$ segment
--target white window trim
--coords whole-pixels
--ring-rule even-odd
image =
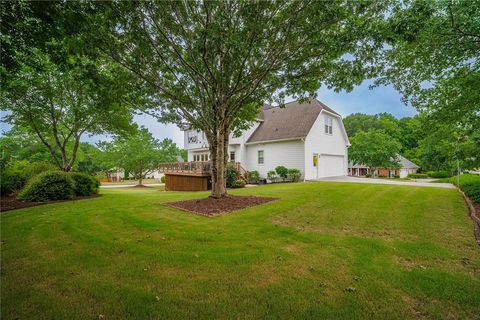
[[[329,135],[333,135],[333,118],[329,116],[325,116],[324,123],[324,134]]]
[[[257,150],[257,164],[260,165],[264,165],[265,163],[265,153],[263,149],[261,150]],[[262,152],[262,163],[260,163],[260,162],[259,159],[260,161],[259,153]]]

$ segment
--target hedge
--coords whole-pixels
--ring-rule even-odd
[[[71,176],[75,183],[74,189],[76,197],[77,196],[87,196],[98,193],[99,183],[99,181],[94,177],[84,173],[80,173],[74,172],[76,173],[70,173],[70,177]]]
[[[18,198],[22,200],[35,201],[60,200],[66,200],[73,199],[75,195],[75,181],[69,174],[58,171],[47,171],[36,176],[29,181],[25,187],[19,194]]]
[[[408,173],[407,178],[420,179],[425,179],[429,177],[427,176],[429,175],[425,174],[411,173],[413,174],[409,174]]]
[[[436,178],[448,178],[450,175],[448,171],[431,171],[427,172],[427,174],[429,177]]]
[[[5,167],[2,171],[0,179],[0,191],[2,195],[15,193],[22,189],[26,185],[30,179],[34,177],[40,173],[48,171],[54,171],[59,170],[56,166],[51,163],[42,161],[35,162],[31,162],[27,160],[21,160],[19,161],[15,160],[7,163]]]

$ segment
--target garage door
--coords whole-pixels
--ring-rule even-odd
[[[326,155],[320,155],[319,160],[319,178],[326,177],[341,176],[345,176],[345,167],[344,156]]]

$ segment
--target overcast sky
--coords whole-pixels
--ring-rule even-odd
[[[344,92],[336,93],[330,90],[323,88],[318,91],[318,100],[329,106],[344,117],[350,114],[360,112],[360,113],[373,114],[384,112],[388,112],[398,118],[415,115],[416,111],[413,107],[404,105],[401,99],[401,95],[391,87],[379,87],[372,90],[369,89],[370,81],[366,81],[349,93]],[[183,133],[174,125],[166,125],[159,123],[155,119],[150,116],[144,115],[134,117],[137,123],[146,127],[157,139],[169,138],[173,140],[178,146],[183,147]],[[85,137],[84,141],[95,142],[105,137]],[[8,125],[1,123],[2,132],[9,129]]]

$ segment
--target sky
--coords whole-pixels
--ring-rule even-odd
[[[339,93],[333,91],[326,88],[321,88],[318,92],[317,99],[330,107],[344,117],[353,113],[358,113],[375,114],[385,112],[390,113],[398,118],[414,116],[417,112],[413,107],[405,105],[401,100],[401,95],[391,86],[383,86],[372,89],[368,89],[372,81],[366,81],[348,93],[344,91]],[[144,125],[158,139],[169,138],[183,148],[183,133],[174,125],[166,125],[159,123],[149,115],[136,116],[136,120],[139,125]]]
[[[401,96],[392,86],[383,86],[372,89],[368,89],[372,81],[366,81],[348,93],[344,91],[337,93],[326,88],[321,88],[318,92],[317,99],[330,107],[344,117],[354,113],[359,113],[374,114],[384,112],[390,113],[398,118],[414,116],[417,112],[413,107],[405,105],[401,100]],[[172,124],[167,125],[159,123],[153,117],[146,115],[136,115],[135,120],[138,124],[146,127],[152,134],[156,138],[161,140],[165,138],[170,138],[179,146],[183,148],[183,134],[177,126]],[[105,136],[86,136],[83,140],[93,143],[106,138]],[[1,131],[7,131],[10,127],[1,121]]]

